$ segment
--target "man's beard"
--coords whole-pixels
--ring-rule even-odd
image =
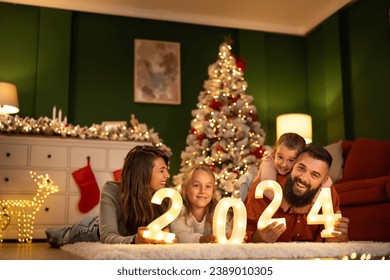
[[[308,205],[313,201],[313,199],[320,188],[321,187],[315,188],[313,190],[312,186],[302,182],[299,178],[296,177],[292,180],[291,175],[289,175],[286,180],[285,187],[284,185],[283,192],[283,196],[287,202],[293,206],[298,207],[300,207]],[[306,192],[301,195],[296,195],[293,190],[293,186],[296,182],[300,182],[299,183],[304,185],[308,188]]]

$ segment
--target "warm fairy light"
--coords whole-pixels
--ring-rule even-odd
[[[334,232],[334,225],[339,218],[341,218],[341,214],[334,214],[330,188],[322,188],[318,196],[307,217],[307,224],[324,224],[324,230],[322,230],[321,235],[322,238],[333,237],[332,232]],[[322,214],[318,214],[321,208],[322,208]]]
[[[266,209],[259,218],[257,226],[260,230],[264,228],[270,224],[276,221],[278,224],[282,224],[286,225],[286,221],[285,218],[272,218],[273,215],[281,205],[283,195],[282,190],[280,184],[273,180],[266,180],[259,183],[256,188],[255,193],[255,198],[263,198],[263,194],[265,190],[272,190],[274,194],[273,199]]]
[[[148,229],[143,232],[143,237],[146,238],[160,241],[161,239],[167,243],[173,243],[176,234],[163,231],[162,229],[169,225],[180,213],[183,203],[182,198],[179,192],[173,189],[169,188],[162,188],[156,192],[153,196],[151,200],[152,203],[161,205],[163,199],[167,197],[171,199],[171,205],[167,212],[162,215],[150,223],[147,227]]]
[[[216,238],[217,243],[231,243],[238,244],[243,242],[245,236],[247,217],[245,206],[241,200],[236,198],[226,197],[220,200],[217,205],[214,212],[213,221],[213,233]],[[226,233],[226,225],[227,215],[229,208],[233,208],[233,230],[230,238],[227,240]]]
[[[38,186],[36,195],[34,196],[32,200],[0,200],[0,219],[1,223],[0,228],[0,242],[2,242],[2,232],[6,229],[10,222],[11,218],[16,217],[18,220],[18,241],[31,243],[33,236],[33,232],[35,217],[36,214],[40,209],[46,198],[50,195],[59,191],[58,186],[54,185],[52,181],[47,174],[45,176],[36,174],[35,172],[30,171],[31,177]]]

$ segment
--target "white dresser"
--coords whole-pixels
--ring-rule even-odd
[[[53,136],[8,135],[0,134],[0,200],[7,199],[32,199],[37,190],[37,186],[31,178],[30,171],[34,171],[39,175],[48,175],[58,187],[60,191],[47,197],[41,209],[36,215],[33,239],[46,239],[45,230],[49,227],[59,227],[74,224],[86,216],[98,214],[99,209],[98,205],[87,213],[81,213],[78,208],[80,197],[79,188],[72,176],[72,172],[86,166],[88,157],[99,188],[103,186],[107,180],[113,180],[113,171],[120,169],[129,150],[136,145],[151,145],[151,143],[144,142],[104,140],[86,140]],[[3,239],[17,239],[19,234],[15,218],[3,233]]]

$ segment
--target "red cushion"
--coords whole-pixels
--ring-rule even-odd
[[[343,181],[374,178],[389,175],[390,167],[390,140],[376,140],[372,139],[358,138],[354,142],[349,152],[344,164]]]
[[[348,228],[349,241],[361,240],[368,241],[386,242],[390,242],[390,203],[382,203],[384,204],[366,205],[354,207],[346,206],[341,206],[341,211],[343,216],[349,218],[350,220]]]
[[[345,182],[333,184],[338,193],[340,198],[340,205],[344,206],[355,205],[359,205],[390,202],[389,198],[386,194],[386,189],[390,184],[390,176],[385,176],[383,177]]]

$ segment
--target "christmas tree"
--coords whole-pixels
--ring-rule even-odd
[[[196,164],[208,165],[215,173],[217,180],[217,186],[221,196],[228,196],[239,197],[239,189],[235,189],[234,184],[243,173],[249,172],[254,176],[257,172],[260,160],[264,155],[265,150],[264,143],[265,135],[257,116],[255,107],[252,103],[253,97],[246,94],[247,84],[243,77],[244,65],[241,60],[237,60],[231,53],[231,43],[227,40],[220,45],[217,61],[209,66],[208,71],[209,78],[204,82],[203,88],[198,97],[197,109],[192,111],[191,129],[186,141],[187,146],[181,154],[181,164],[180,173],[174,177],[174,184],[179,187],[184,170]]]

